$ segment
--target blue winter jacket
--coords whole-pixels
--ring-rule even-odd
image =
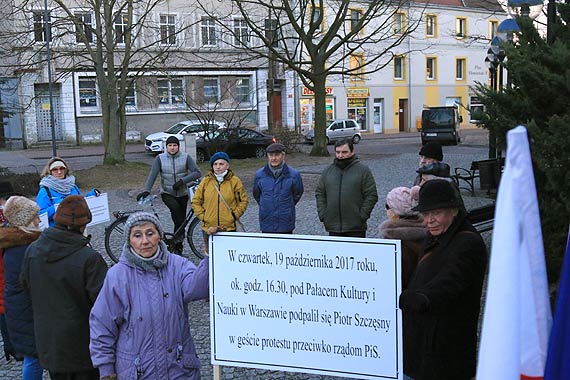
[[[197,267],[189,260],[173,254],[168,254],[166,265],[155,271],[146,271],[132,263],[122,254],[119,263],[110,268],[101,291],[92,309],[90,317],[90,349],[93,365],[99,369],[101,378],[116,373],[118,379],[158,379],[173,380],[177,379],[194,380],[200,378],[199,373],[200,364],[189,328],[187,304],[191,301],[206,298],[209,294],[209,257],[204,258]],[[167,251],[166,246],[161,242],[161,249]]]
[[[279,177],[275,178],[268,164],[257,171],[254,180],[253,191],[253,195],[259,205],[259,221],[261,231],[266,233],[291,232],[294,230],[296,217],[295,206],[301,198],[304,191],[303,183],[300,175],[298,171],[285,164]]]
[[[79,188],[75,185],[71,190],[70,194],[63,194],[56,191],[52,189],[49,189],[49,194],[45,187],[41,186],[36,198],[36,202],[40,208],[40,214],[47,213],[50,227],[53,227],[55,223],[53,219],[56,209],[55,205],[59,204],[66,196],[71,195],[81,195]],[[91,189],[85,196],[86,197],[95,195],[95,189]]]

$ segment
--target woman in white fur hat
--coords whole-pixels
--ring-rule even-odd
[[[22,374],[22,380],[42,380],[43,370],[40,365],[36,350],[31,300],[28,293],[23,289],[19,280],[24,255],[29,245],[40,236],[39,223],[39,207],[33,200],[20,196],[11,196],[4,206],[4,214],[9,224],[8,226],[0,227],[0,248],[4,249],[5,289],[5,314],[9,335],[15,351],[24,355]]]

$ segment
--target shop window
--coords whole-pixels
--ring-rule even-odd
[[[481,120],[479,120],[480,115],[484,112],[484,106],[480,101],[478,97],[470,97],[469,114],[469,122],[472,123],[477,123]]]

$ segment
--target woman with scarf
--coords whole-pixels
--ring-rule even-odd
[[[90,317],[90,347],[92,362],[99,370],[101,379],[179,379],[200,380],[200,365],[188,323],[188,302],[207,298],[209,294],[209,258],[205,257],[197,267],[187,259],[170,253],[162,240],[163,230],[159,220],[152,214],[145,212],[136,212],[127,219],[125,226],[126,241],[119,262],[109,270],[102,289],[92,309]]]
[[[42,173],[42,177],[39,186],[40,188],[36,198],[36,201],[40,208],[40,214],[47,213],[49,226],[54,226],[53,217],[55,213],[56,207],[67,195],[80,195],[79,187],[75,183],[75,177],[71,175],[69,167],[65,161],[58,157],[53,157],[48,162]],[[92,196],[99,196],[100,192],[96,189],[92,189],[85,197]]]
[[[228,154],[224,152],[217,152],[211,156],[209,161],[212,168],[200,183],[196,191],[192,200],[192,206],[197,218],[202,222],[202,226],[207,251],[208,247],[208,235],[212,235],[219,231],[236,231],[236,222],[245,213],[248,203],[248,197],[246,193],[242,182],[234,173],[230,168],[230,158]]]

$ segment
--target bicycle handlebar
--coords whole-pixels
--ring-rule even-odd
[[[149,196],[145,197],[138,201],[138,204],[141,205],[145,205],[150,203],[159,196],[155,195],[147,195]]]

